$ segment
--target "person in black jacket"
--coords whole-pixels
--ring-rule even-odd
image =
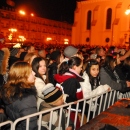
[[[12,65],[12,64],[20,60],[19,56],[20,50],[21,49],[15,48],[11,48],[10,51],[9,64],[9,69]]]
[[[121,70],[123,74],[123,76],[126,81],[130,81],[130,57],[127,57],[124,61],[122,67],[121,65]]]
[[[56,83],[56,82],[54,78],[54,75],[57,74],[58,67],[64,58],[61,52],[57,50],[58,51],[53,51],[50,55],[50,61],[51,63],[48,67],[48,76],[49,82],[53,84],[55,87]]]
[[[2,87],[1,92],[1,97],[5,105],[6,114],[11,121],[14,121],[19,118],[27,115],[32,114],[37,112],[36,97],[36,90],[34,86],[35,74],[32,70],[30,65],[28,63],[24,62],[20,61],[22,62],[17,62],[12,65],[9,72],[7,83]],[[29,126],[29,130],[37,130],[37,117],[34,117],[30,118]],[[16,130],[25,130],[26,128],[26,120],[22,120],[24,121],[19,122],[16,127]]]

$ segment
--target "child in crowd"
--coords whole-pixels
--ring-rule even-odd
[[[84,68],[82,77],[84,80],[84,82],[80,82],[83,92],[83,94],[84,98],[88,98],[92,96],[95,96],[104,92],[111,89],[110,88],[108,85],[100,85],[99,70],[99,62],[93,59],[91,59],[86,63],[88,64],[84,64],[84,65],[83,69]]]
[[[44,101],[41,103],[40,108],[41,111],[47,110],[55,107],[63,105],[65,101],[65,97],[66,95],[61,93],[63,92],[61,91],[57,88],[52,85],[46,85],[44,92],[43,90],[44,97]],[[54,111],[53,112],[52,118],[51,130],[58,130],[59,119],[60,113],[59,109],[58,109]],[[65,111],[63,109],[62,114],[61,123],[60,130],[65,130],[65,127],[66,128],[66,130],[74,130],[73,129],[73,121],[72,123],[70,119],[69,126],[67,128],[66,127],[65,124],[66,126],[66,119],[67,119]],[[50,113],[46,113],[48,114],[43,114],[42,121],[42,126],[44,126],[47,130],[49,129]]]
[[[84,80],[84,82],[80,82],[82,89],[84,98],[91,98],[89,97],[93,96],[97,97],[94,99],[96,99],[98,98],[97,102],[99,103],[100,100],[99,96],[97,96],[97,95],[102,93],[106,91],[110,91],[110,87],[106,84],[107,85],[100,85],[99,70],[99,62],[95,59],[90,59],[87,63],[86,65],[85,63],[83,68],[86,68],[83,70],[83,74],[82,76]],[[91,110],[90,108],[91,113],[90,118],[91,119],[93,115],[93,112],[97,110],[97,105],[96,107],[94,102],[95,102],[94,100],[91,104]]]

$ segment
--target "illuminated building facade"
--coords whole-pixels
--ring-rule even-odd
[[[2,9],[0,9],[0,33],[2,33],[5,37],[6,38],[6,42],[23,42],[38,43],[49,44],[47,43],[58,44],[66,44],[66,39],[68,39],[68,44],[69,44],[71,40],[72,26],[72,25],[65,22],[61,22],[44,18],[34,16],[33,14],[29,15],[25,15],[25,13],[23,12],[15,11],[14,9],[4,8]],[[49,39],[51,40],[48,40]]]
[[[129,39],[130,35],[130,1],[128,0],[88,0],[84,1],[80,0],[82,1],[77,2],[77,7],[75,11],[74,23],[72,29],[72,43],[77,44],[97,45],[101,45],[103,46],[108,45],[106,46],[117,45],[130,45]],[[126,15],[125,13],[126,11]]]

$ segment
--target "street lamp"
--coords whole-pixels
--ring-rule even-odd
[[[127,10],[125,12],[126,15],[129,15],[129,42],[128,40],[129,46],[129,50],[130,48],[130,5],[129,5]]]
[[[69,42],[69,40],[68,39],[64,39],[64,44],[68,44]]]
[[[33,13],[30,14],[33,18],[34,14]]]
[[[22,15],[23,15],[27,14],[22,10],[21,10],[18,12]]]

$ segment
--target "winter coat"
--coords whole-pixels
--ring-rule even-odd
[[[123,65],[121,64],[117,65],[116,65],[114,69],[114,75],[116,76],[117,82],[120,82],[122,80],[126,81],[126,78],[124,72],[123,71],[125,70],[122,70]]]
[[[3,51],[4,55],[3,55],[3,58],[2,57],[0,58],[2,60],[0,61],[1,63],[0,63],[0,87],[6,83],[8,77],[8,60],[9,60],[10,53],[8,48],[2,48],[2,51]],[[1,56],[1,55],[0,55]],[[2,58],[2,59],[1,58]]]
[[[22,91],[22,97],[19,98],[18,95],[14,95],[16,96],[11,98],[10,99],[11,102],[10,102],[3,97],[3,101],[5,104],[6,113],[10,120],[13,121],[14,121],[19,118],[22,117],[32,114],[37,112],[36,97],[35,98],[36,94],[36,90],[33,88],[29,88],[21,89],[20,87],[20,91]],[[30,118],[29,126],[29,130],[37,130],[37,117],[34,117]],[[16,127],[16,130],[25,130],[26,128],[26,121],[24,120],[20,122],[19,122]]]
[[[53,110],[52,119],[53,117],[52,121],[51,130],[58,130],[59,121],[59,117],[60,111],[59,110],[55,110],[54,112]],[[42,126],[47,127],[45,128],[49,129],[50,113],[46,113],[48,114],[43,114],[42,119]],[[62,113],[61,123],[60,130],[65,130],[65,126],[67,122],[67,114],[65,110],[63,110]],[[43,101],[40,106],[40,111],[43,111],[56,107],[56,106],[51,105],[47,103],[44,101]],[[69,126],[72,126],[73,128],[73,124],[71,120],[69,122]]]
[[[45,87],[45,82],[40,78],[36,77],[35,81],[35,85],[37,92],[37,109],[39,110],[40,103],[44,100],[44,95],[42,93]]]
[[[78,100],[83,98],[83,95],[80,83],[78,82],[83,81],[84,81],[82,77],[79,75],[73,72],[71,68],[69,71],[62,75],[57,74],[54,76],[55,80],[60,84],[56,84],[56,87],[61,87],[61,88],[65,94],[68,94],[68,97],[66,99],[66,103],[74,102]],[[75,110],[76,105],[72,105],[72,109],[73,107]]]
[[[101,85],[109,84],[108,85],[112,88],[110,89],[118,90],[122,92],[124,92],[128,90],[129,90],[129,87],[128,89],[125,81],[122,81],[118,82],[116,77],[112,71],[107,67],[102,67],[100,70],[100,81]]]
[[[130,66],[128,65],[122,65],[122,68],[121,69],[124,77],[126,81],[130,81]]]
[[[55,87],[56,83],[56,82],[54,78],[54,75],[57,74],[57,64],[58,63],[54,62],[52,64],[48,66],[48,76],[49,82],[53,84]]]
[[[4,55],[1,66],[0,67],[0,74],[5,75],[6,75],[6,74],[8,70],[8,62],[10,54],[9,49],[7,48],[2,48],[2,50],[4,53]]]
[[[93,90],[92,89],[89,79],[88,74],[85,72],[84,72],[82,77],[84,80],[84,82],[80,82],[81,87],[83,92],[83,96],[84,98],[88,98],[92,96],[97,96],[97,95],[102,93],[108,90],[108,88],[110,88],[107,84],[105,85],[99,85],[98,87]]]
[[[80,99],[83,99],[83,94],[80,83],[78,82],[82,82],[85,80],[82,77],[73,70],[71,69],[69,69],[69,71],[62,75],[57,74],[54,76],[55,80],[60,84],[56,84],[56,87],[61,88],[65,94],[68,94],[68,97],[66,99],[66,103],[73,102],[74,102]],[[75,118],[76,104],[73,104],[71,107],[71,108],[70,118],[73,122]],[[87,118],[88,112],[89,104],[86,103],[85,105],[85,109],[84,113],[86,116]],[[83,102],[80,102],[79,105],[78,112],[82,112],[83,108]],[[81,127],[80,126],[80,123],[78,119],[77,118],[76,127],[77,128]]]
[[[20,60],[20,59],[14,56],[10,56],[9,59],[9,68],[16,62]]]

